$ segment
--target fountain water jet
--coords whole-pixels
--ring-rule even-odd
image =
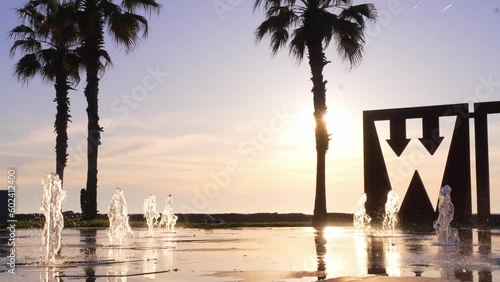
[[[450,227],[450,224],[453,219],[454,213],[454,207],[450,195],[452,190],[450,186],[446,185],[440,189],[438,208],[439,215],[437,221],[434,221],[433,226],[436,231],[438,238],[441,243],[446,245],[453,244],[457,244],[459,241],[458,233],[457,229]]]
[[[387,197],[387,201],[385,205],[385,214],[383,222],[383,229],[387,229],[392,231],[393,234],[394,232],[395,226],[397,222],[398,205],[399,201],[399,197],[393,189],[392,189],[388,192]]]
[[[42,240],[45,263],[55,263],[56,261],[55,257],[59,252],[61,248],[61,234],[64,227],[64,220],[62,212],[62,203],[66,197],[66,193],[61,186],[61,181],[56,173],[49,173],[44,177],[42,179],[41,184],[43,188],[43,192],[41,210],[45,217],[45,221],[43,231]]]
[[[358,210],[354,213],[353,220],[354,227],[357,229],[370,229],[370,226],[371,218],[366,212],[365,205],[367,198],[367,196],[365,192],[360,198],[358,201]]]
[[[173,199],[171,195],[170,194],[167,198],[166,202],[166,206],[161,216],[161,220],[160,220],[159,224],[160,228],[164,223],[167,229],[168,230],[174,232],[175,225],[178,218],[174,213],[173,210]]]
[[[129,220],[127,208],[127,204],[124,197],[122,188],[116,188],[115,192],[111,200],[110,204],[108,208],[108,216],[110,225],[107,232],[109,240],[109,245],[116,244],[121,245],[125,239],[128,234],[134,235],[129,225]]]
[[[143,209],[144,213],[144,218],[146,218],[146,220],[148,227],[149,233],[152,234],[153,232],[153,228],[157,223],[157,221],[160,216],[156,209],[156,196],[151,194],[149,195],[148,195],[144,201]]]

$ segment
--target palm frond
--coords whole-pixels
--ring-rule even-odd
[[[282,29],[274,32],[271,37],[271,43],[272,55],[276,55],[280,48],[286,46],[289,36],[287,29]]]
[[[152,13],[159,13],[161,9],[161,4],[160,4],[154,0],[122,0],[122,4],[121,5],[125,10],[129,12],[134,13],[138,12],[138,10],[143,10],[151,14]]]
[[[273,55],[290,39],[289,33],[291,28],[295,28],[291,36],[291,40],[288,46],[290,55],[300,63],[303,59],[309,40],[321,40],[324,44],[324,48],[328,47],[333,39],[336,43],[338,52],[342,60],[349,61],[352,67],[357,66],[362,58],[365,39],[364,34],[367,20],[376,20],[377,12],[373,4],[365,4],[353,6],[353,0],[300,0],[300,4],[294,0],[254,0],[254,11],[259,8],[263,9],[266,17],[256,30],[255,38],[258,43],[266,36],[270,36],[270,47]]]
[[[302,60],[303,60],[306,46],[306,40],[304,27],[300,27],[296,29],[295,29],[292,35],[292,40],[290,41],[289,48],[289,53],[292,57],[296,59],[299,64]]]
[[[334,14],[335,13],[324,12],[318,19],[319,25],[321,28],[320,32],[322,37],[325,44],[325,48],[327,48],[335,34],[339,34],[343,33],[344,27],[342,26],[343,22],[339,19],[338,15]]]
[[[10,50],[10,55],[13,56],[17,51],[19,49],[25,53],[32,53],[38,51],[41,47],[41,43],[33,38],[29,38],[25,39],[22,39],[16,40]]]
[[[341,23],[342,28],[340,33],[338,30],[335,34],[337,45],[337,50],[342,60],[344,61],[349,60],[351,67],[357,66],[361,61],[363,54],[363,46],[365,42],[363,30],[356,24],[345,20],[341,20],[342,24]]]
[[[10,31],[9,32],[8,34],[9,38],[13,39],[17,39],[29,37],[34,37],[34,30],[28,26],[23,24],[18,26],[17,26]]]
[[[49,16],[49,17],[53,17],[59,13],[61,12],[61,8],[65,5],[69,4],[63,0],[63,3],[60,2],[62,1],[56,0],[42,0],[39,2],[43,2],[44,9],[43,13]]]
[[[82,60],[77,55],[75,51],[70,49],[75,43],[78,37],[78,33],[75,20],[73,16],[76,11],[75,3],[71,2],[61,4],[59,0],[29,0],[29,2],[21,8],[16,11],[23,21],[23,24],[18,26],[11,30],[9,36],[16,39],[11,48],[11,55],[13,55],[19,50],[25,54],[15,66],[14,74],[19,80],[26,81],[32,78],[38,73],[45,82],[54,81],[56,77],[64,77],[75,83],[79,80],[79,73],[82,69],[80,61],[80,66],[73,67],[77,60]]]
[[[46,65],[55,64],[56,61],[58,57],[58,51],[55,49],[51,48],[47,48],[47,49],[40,50],[38,53],[38,58],[41,64],[45,66]]]
[[[102,16],[105,18],[108,18],[116,14],[118,14],[122,13],[122,10],[120,6],[115,4],[111,1],[100,1],[100,6],[96,9],[98,9],[102,12]],[[94,20],[96,19],[88,18],[86,19],[89,20]],[[99,16],[97,13],[95,16]]]
[[[149,29],[147,21],[145,17],[135,14],[127,12],[122,13],[117,13],[110,16],[108,22],[109,33],[111,34],[117,44],[125,47],[126,51],[130,51],[133,50],[140,40],[140,33],[142,33],[142,38],[147,37],[148,31]]]
[[[43,26],[47,19],[46,15],[42,14],[38,9],[40,4],[38,2],[40,1],[30,1],[28,4],[23,7],[16,10],[16,12],[18,16],[22,21],[27,23],[29,26],[34,27],[37,29],[39,29]]]
[[[76,51],[69,51],[66,55],[64,59],[64,63],[65,65],[64,69],[66,70],[68,76],[68,80],[74,85],[77,85],[80,81],[80,72],[84,71],[85,67],[81,58]]]
[[[361,4],[363,5],[352,6],[342,11],[339,16],[340,18],[348,20],[352,20],[356,21],[364,30],[365,24],[366,26],[365,19],[365,18],[372,21],[376,20],[377,16],[377,12],[373,4]]]
[[[269,8],[278,6],[282,6],[281,5],[282,0],[255,0],[254,3],[254,8],[253,6],[254,11],[261,7],[265,11],[269,10]]]
[[[58,75],[57,71],[56,66],[53,62],[52,64],[48,64],[42,65],[41,76],[43,81],[46,82],[51,82],[55,81],[56,76]]]
[[[289,9],[286,7],[276,7],[272,9],[272,14],[268,14],[267,18],[257,29],[255,33],[255,37],[257,42],[261,41],[266,35],[270,35],[272,37],[276,37],[272,34],[277,33],[283,34],[285,30],[288,33],[288,29],[294,24],[298,17],[293,10]],[[277,38],[281,38],[278,35]]]
[[[38,60],[37,54],[31,53],[23,56],[14,66],[14,75],[20,82],[26,83],[37,74],[41,73],[42,67]]]
[[[102,49],[101,49],[99,53],[100,53],[100,57],[101,61],[100,66],[101,64],[101,71],[104,71],[107,67],[111,67],[113,65],[112,60],[109,54],[106,50]]]
[[[318,0],[322,3],[316,5],[321,9],[324,10],[330,10],[331,12],[335,11],[336,13],[348,8],[353,5],[353,0]]]
[[[363,49],[365,41],[365,35],[366,23],[365,18],[371,21],[375,21],[377,17],[377,12],[373,4],[361,4],[363,5],[352,6],[342,11],[339,15],[338,27],[341,27],[336,31],[337,43],[337,50],[340,56],[344,60],[349,60],[351,67],[355,67],[361,62],[363,55]]]
[[[353,0],[322,0],[321,6],[330,7],[336,7],[347,6],[351,6],[353,2]]]
[[[52,16],[48,18],[49,26],[54,41],[69,43],[76,42],[79,36],[78,23],[76,20],[77,11],[77,7],[71,2],[66,4],[62,5],[57,9],[57,13]],[[47,0],[50,1],[56,1],[54,0]]]

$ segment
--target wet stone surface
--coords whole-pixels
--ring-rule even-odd
[[[399,232],[361,231],[343,227],[329,227],[322,231],[317,231],[312,228],[252,228],[205,230],[193,229],[177,229],[175,233],[162,229],[155,228],[153,234],[149,234],[147,229],[133,229],[134,237],[128,237],[122,246],[108,245],[108,237],[105,229],[64,229],[62,236],[62,250],[55,264],[46,265],[42,262],[41,243],[41,229],[17,229],[15,275],[8,272],[7,233],[0,233],[1,252],[0,265],[0,281],[143,281],[147,280],[168,281],[313,281],[344,276],[358,276],[375,275],[397,277],[412,277],[447,278],[465,281],[500,281],[500,231],[496,230],[485,234],[474,230],[461,230],[463,239],[460,244],[445,246],[439,243],[435,234],[408,234]]]

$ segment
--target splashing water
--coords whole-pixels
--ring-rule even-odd
[[[433,226],[440,242],[447,245],[452,244],[457,244],[459,241],[458,233],[457,229],[450,227],[450,224],[453,219],[454,213],[454,207],[452,203],[450,195],[452,190],[450,186],[446,185],[440,189],[438,208],[439,215],[437,220],[433,222]]]
[[[127,234],[134,235],[129,225],[129,220],[127,208],[127,204],[124,197],[122,188],[116,188],[115,192],[112,198],[108,208],[109,228],[107,232],[109,240],[110,245],[114,244],[121,245],[126,238]]]
[[[387,201],[385,205],[385,214],[383,222],[383,229],[391,230],[393,234],[394,232],[395,226],[397,222],[397,218],[398,208],[399,197],[393,189],[392,189],[388,192],[387,197]]]
[[[62,203],[66,197],[66,192],[62,189],[60,180],[57,174],[49,173],[44,177],[42,179],[41,184],[43,188],[43,192],[41,210],[45,217],[45,221],[43,230],[42,241],[43,250],[45,258],[45,263],[55,263],[56,261],[55,257],[59,252],[61,248],[61,235],[64,225],[64,220],[62,212]]]
[[[371,217],[367,214],[366,213],[365,205],[367,198],[367,196],[365,192],[360,198],[358,201],[358,210],[354,213],[353,220],[354,227],[357,229],[370,229],[370,227]]]
[[[171,195],[170,194],[167,198],[166,202],[166,206],[162,214],[159,224],[160,228],[164,223],[165,225],[167,230],[172,231],[173,233],[175,225],[178,218],[174,213],[173,210],[173,200]]]
[[[144,218],[146,218],[146,220],[148,227],[149,233],[152,234],[153,232],[153,228],[157,223],[157,221],[160,216],[160,215],[156,210],[156,196],[151,194],[152,195],[148,195],[144,201],[143,210],[144,214]]]

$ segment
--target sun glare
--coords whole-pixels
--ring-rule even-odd
[[[323,117],[323,119],[326,123],[328,131],[331,134],[336,127],[335,124],[335,119],[334,114],[333,114],[329,112]]]
[[[352,140],[362,136],[354,135],[355,132],[363,129],[360,128],[356,128],[356,124],[351,113],[339,106],[331,106],[328,113],[324,117],[327,125],[328,133],[331,134],[331,140],[330,145],[332,149],[336,148],[344,152],[349,152],[355,149],[355,142]],[[314,146],[315,142],[314,129],[315,131],[315,121],[312,111],[303,111],[296,119],[291,129],[290,140],[291,143],[304,146]]]
[[[324,233],[324,239],[329,240],[333,240],[343,236],[343,229],[338,227],[335,227],[329,226],[325,228]]]

